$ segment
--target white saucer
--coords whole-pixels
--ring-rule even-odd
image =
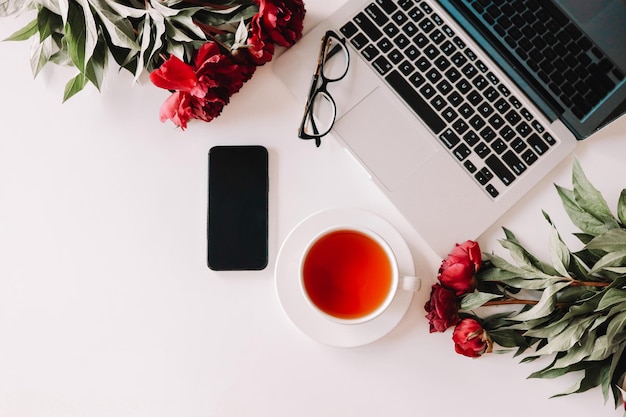
[[[300,330],[318,342],[337,347],[352,347],[365,345],[381,338],[391,331],[401,321],[411,304],[413,292],[400,290],[386,311],[375,319],[361,324],[342,324],[330,321],[317,312],[308,304],[300,287],[299,278],[300,258],[310,240],[321,231],[332,226],[343,224],[351,224],[368,228],[381,236],[390,245],[396,256],[400,275],[413,276],[415,272],[412,255],[406,243],[398,231],[385,220],[372,213],[357,209],[332,209],[315,213],[301,222],[292,230],[283,243],[277,258],[275,272],[276,287],[281,304],[288,317]]]

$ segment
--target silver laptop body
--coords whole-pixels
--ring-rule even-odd
[[[577,139],[561,120],[547,117],[529,98],[532,94],[529,89],[521,90],[441,5],[433,1],[391,0],[410,22],[412,13],[419,13],[435,24],[423,34],[430,37],[436,29],[445,37],[437,40],[439,46],[445,42],[454,46],[453,54],[442,53],[437,57],[446,57],[449,62],[456,52],[461,52],[487,82],[486,86],[476,84],[471,87],[482,95],[489,87],[522,115],[532,130],[523,134],[541,138],[549,144],[523,144],[528,154],[519,149],[511,150],[513,139],[503,140],[499,130],[484,146],[482,155],[463,153],[475,146],[466,137],[481,136],[482,127],[476,119],[469,129],[473,134],[467,135],[470,116],[465,119],[465,127],[459,128],[460,112],[480,113],[483,103],[489,104],[486,114],[497,114],[495,100],[486,100],[470,109],[451,106],[443,92],[438,91],[440,82],[446,79],[449,66],[439,71],[443,76],[430,82],[435,94],[422,95],[412,106],[419,106],[440,96],[444,96],[440,119],[425,121],[384,79],[398,76],[402,62],[394,63],[387,69],[376,68],[362,46],[350,38],[346,41],[350,54],[350,65],[346,78],[327,86],[337,105],[337,117],[332,132],[321,141],[340,140],[349,152],[365,167],[374,181],[431,247],[443,257],[454,243],[476,238],[510,208],[574,149]],[[311,76],[315,68],[321,40],[328,29],[342,36],[348,30],[343,26],[363,13],[371,20],[382,11],[385,0],[349,0],[346,4],[304,36],[302,40],[279,57],[274,64],[274,71],[304,105],[311,86]],[[504,155],[516,159],[501,178],[493,172],[501,165],[494,159]],[[447,108],[454,110],[458,116],[448,121],[443,115]],[[497,140],[509,147],[504,150],[498,149],[494,144]],[[376,6],[371,17],[365,10],[371,3]],[[516,129],[503,113],[504,123]],[[391,10],[387,17],[393,21],[395,11]],[[427,60],[434,65],[437,58],[430,56]],[[379,42],[365,36],[366,40],[375,45]],[[316,148],[303,140],[303,146],[311,146],[311,153]],[[426,51],[420,50],[419,56],[424,56]],[[418,31],[423,29],[416,23]]]

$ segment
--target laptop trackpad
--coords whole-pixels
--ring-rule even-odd
[[[377,88],[340,119],[336,123],[334,128],[354,154],[386,188],[393,192],[405,179],[418,170],[420,166],[439,150],[432,143],[426,136],[433,135],[414,118],[406,116],[399,104],[389,98],[383,90]]]

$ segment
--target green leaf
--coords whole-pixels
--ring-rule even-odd
[[[609,367],[605,364],[601,366],[600,365],[589,368],[585,370],[584,377],[568,391],[554,396],[552,397],[558,397],[567,395],[575,393],[579,393],[587,391],[602,384],[606,379],[610,377],[609,372]]]
[[[608,228],[619,227],[606,201],[601,194],[590,182],[585,175],[578,160],[575,158],[573,165],[573,172],[572,176],[573,190],[576,201],[581,208],[588,213],[594,216]]]
[[[567,350],[563,356],[558,358],[553,365],[553,369],[564,368],[574,365],[589,357],[594,349],[595,341],[594,332],[588,332],[590,333],[581,338],[581,341],[577,343]]]
[[[544,272],[551,275],[556,275],[556,271],[548,264],[543,262],[526,250],[513,233],[508,228],[503,228],[506,237],[507,238],[499,241],[502,246],[508,250],[513,260],[521,264],[531,266]]]
[[[495,343],[501,346],[509,348],[526,346],[527,345],[526,341],[522,335],[518,331],[505,329],[498,329],[500,330],[489,331],[489,335]]]
[[[106,5],[112,9],[117,15],[122,16],[126,16],[130,18],[136,19],[140,19],[144,17],[146,13],[145,8],[138,8],[127,6],[122,4],[118,1],[114,0],[103,0]]]
[[[74,66],[79,69],[79,71],[84,72],[85,68],[85,60],[86,32],[84,16],[80,7],[71,3],[69,10],[68,19],[65,28],[66,37],[69,55]]]
[[[564,330],[554,336],[548,337],[548,343],[537,352],[536,354],[545,355],[557,352],[564,352],[572,348],[577,344],[578,344],[585,334],[586,330],[593,324],[596,316],[584,316],[573,319]]]
[[[568,277],[569,275],[568,269],[571,255],[569,250],[565,244],[563,243],[555,226],[551,225],[550,243],[549,246],[552,264],[557,273],[564,277]]]
[[[604,293],[597,306],[595,310],[597,312],[601,311],[618,304],[626,302],[626,290],[618,288],[608,288]]]
[[[559,368],[553,368],[554,364],[559,358],[563,356],[563,352],[555,356],[555,358],[551,364],[542,369],[531,374],[528,378],[540,378],[551,379],[562,376],[566,374],[571,372],[575,372],[587,369],[594,366],[586,362],[580,362],[567,367]],[[543,357],[540,355],[532,357],[534,361],[536,359]]]
[[[206,35],[194,21],[194,14],[197,13],[195,9],[190,8],[181,11],[177,15],[172,17],[166,21],[168,24],[168,36],[173,39],[180,41],[184,41],[184,39],[190,37],[186,35],[193,35],[197,39],[206,39]]]
[[[37,19],[35,19],[29,23],[24,27],[15,32],[4,40],[9,41],[21,41],[26,40],[30,38],[35,35],[38,31],[38,24]]]
[[[529,310],[521,313],[512,318],[517,321],[524,321],[536,319],[544,317],[552,313],[556,305],[556,294],[562,289],[570,285],[570,280],[565,282],[557,282],[543,290],[541,297],[538,303]]]
[[[52,39],[48,37],[41,42],[35,42],[31,50],[31,54],[30,58],[31,68],[34,78],[39,74],[40,70],[45,66],[50,59],[52,54]]]
[[[618,199],[617,214],[618,218],[622,224],[622,225],[626,225],[626,189],[623,189],[620,194],[619,201]]]
[[[67,101],[67,100],[80,91],[84,88],[88,80],[86,76],[82,73],[80,73],[73,78],[66,84],[64,92],[63,102]]]
[[[617,252],[626,250],[626,230],[619,228],[611,229],[595,237],[592,241],[587,244],[585,248],[589,250],[600,250],[604,252]]]
[[[84,59],[86,64],[90,60],[98,42],[98,32],[96,22],[88,0],[78,0],[82,7],[84,16],[85,28],[85,57]]]
[[[119,16],[106,10],[102,10],[96,9],[110,39],[112,44],[119,47],[128,49],[130,50],[139,51],[140,48],[136,41],[136,35],[134,34],[132,25],[127,19]]]
[[[622,343],[619,348],[615,353],[612,358],[611,362],[610,371],[609,371],[611,376],[610,383],[616,408],[624,402],[620,384],[624,381],[623,380],[626,364],[626,359],[623,355],[626,345]]]
[[[597,274],[603,270],[612,267],[621,267],[625,265],[626,259],[626,250],[619,250],[621,251],[610,252],[608,253],[595,263],[591,270],[588,272],[591,274]]]
[[[524,335],[526,336],[546,339],[551,336],[561,333],[564,329],[568,327],[572,319],[561,319],[561,320],[553,322],[544,327],[533,328],[527,331]]]
[[[63,27],[63,23],[60,16],[51,12],[51,11],[46,8],[41,8],[37,16],[37,20],[39,36],[39,41],[42,42],[54,33],[58,31],[61,31]]]
[[[501,295],[482,292],[474,292],[466,295],[461,299],[460,309],[465,310],[471,310],[477,308],[481,306],[485,303],[491,300],[502,297]]]
[[[90,81],[100,90],[102,83],[107,60],[107,52],[106,47],[104,42],[100,42],[96,47],[93,54],[91,58],[88,62],[86,66],[85,77]]]
[[[609,344],[614,345],[615,340],[619,341],[624,339],[623,333],[626,326],[626,312],[621,312],[613,317],[609,323],[606,334],[607,340]]]

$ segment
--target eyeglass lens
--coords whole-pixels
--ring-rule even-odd
[[[336,113],[336,109],[335,102],[326,90],[322,88],[324,83],[337,81],[344,77],[348,68],[348,53],[344,44],[338,39],[332,36],[329,36],[325,45],[321,66],[321,78],[318,82],[317,90],[312,98],[306,122],[304,126],[304,132],[309,135],[316,136],[322,136],[328,133],[333,125]]]

